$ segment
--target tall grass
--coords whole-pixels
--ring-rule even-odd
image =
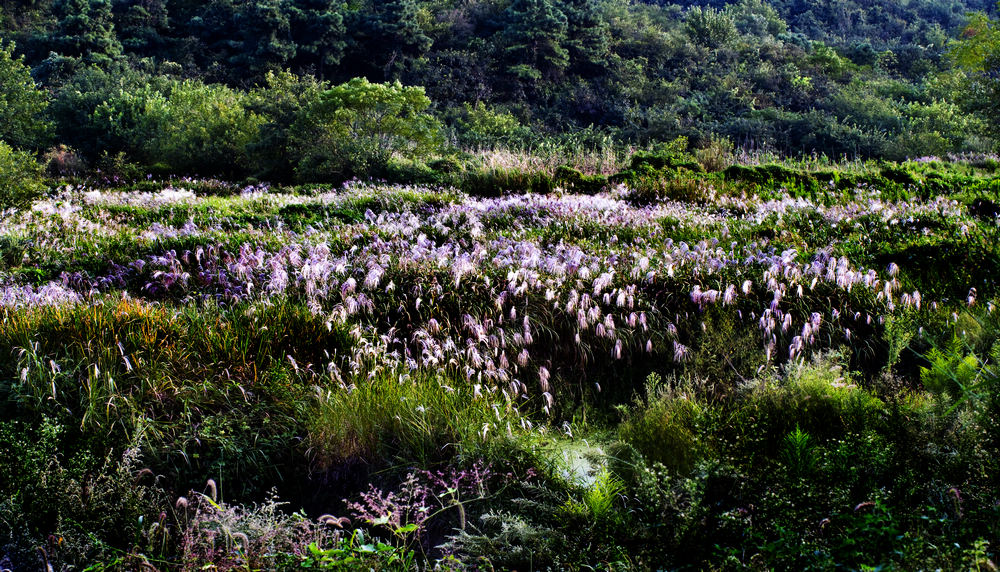
[[[374,379],[357,381],[348,386],[327,389],[319,387],[306,414],[307,444],[316,469],[323,470],[344,462],[392,463],[398,460],[410,459],[424,465],[454,457],[489,456],[489,451],[501,451],[532,425],[515,404],[496,396],[482,395],[478,386],[471,387],[463,380],[387,371]]]

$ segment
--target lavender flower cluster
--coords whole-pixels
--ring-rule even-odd
[[[955,201],[944,199],[902,204],[884,201],[873,191],[859,192],[855,201],[830,206],[788,197],[778,200],[720,197],[707,206],[668,202],[637,208],[615,195],[516,196],[480,200],[453,194],[451,201],[427,202],[435,193],[426,189],[353,184],[311,197],[269,194],[256,190],[238,196],[203,198],[176,188],[146,194],[72,189],[40,205],[0,234],[39,236],[58,224],[77,237],[118,231],[150,241],[181,236],[204,243],[191,249],[114,262],[104,275],[65,274],[62,281],[36,289],[8,283],[0,292],[0,306],[75,303],[117,290],[159,300],[211,298],[223,303],[264,302],[280,296],[302,301],[330,327],[347,327],[358,341],[352,354],[329,368],[333,375],[369,376],[385,370],[441,370],[470,380],[477,392],[501,394],[509,400],[533,394],[549,410],[555,378],[581,375],[590,363],[632,359],[641,354],[660,356],[682,368],[703,334],[700,315],[717,307],[756,327],[769,359],[790,359],[877,326],[894,313],[919,310],[926,304],[920,292],[902,292],[895,263],[884,269],[860,268],[830,244],[808,252],[782,246],[768,238],[737,238],[746,227],[780,225],[786,219],[816,214],[830,224],[853,224],[864,218],[889,227],[914,217],[939,216],[960,229],[968,217]],[[220,230],[190,221],[178,227],[159,224],[140,230],[100,213],[107,204],[159,209],[171,204],[205,203],[243,209],[275,210],[290,203],[329,206],[373,205],[360,220],[294,233],[278,224],[269,229],[247,228],[246,236],[260,239],[232,249],[211,240]],[[674,239],[678,229],[697,240]]]

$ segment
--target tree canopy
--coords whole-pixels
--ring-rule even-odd
[[[26,66],[53,103],[47,113],[18,111],[6,137],[19,146],[42,145],[44,128],[29,135],[15,123],[48,115],[59,141],[91,157],[103,150],[141,155],[115,131],[104,131],[93,115],[99,104],[147,83],[166,94],[164,85],[186,80],[259,95],[278,74],[341,86],[361,77],[371,85],[421,86],[431,102],[423,113],[437,117],[451,141],[531,148],[580,133],[591,141],[649,145],[683,136],[697,149],[727,139],[733,145],[790,154],[902,158],[920,155],[994,150],[996,140],[996,10],[992,0],[912,0],[907,3],[837,0],[0,0],[0,37],[18,42],[6,57]],[[261,115],[267,141],[276,136],[287,151],[293,125],[306,126],[300,112],[280,111],[281,121]],[[473,118],[511,118],[518,128],[502,133],[495,129],[467,132]],[[273,157],[264,161],[288,176],[293,163]]]

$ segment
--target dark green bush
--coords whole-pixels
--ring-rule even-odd
[[[780,188],[785,188],[794,196],[815,196],[820,189],[820,183],[817,178],[808,173],[776,164],[750,166],[734,165],[726,169],[723,174],[727,181],[740,181],[761,189],[776,190]]]
[[[705,196],[701,178],[696,176],[705,172],[704,167],[686,152],[687,138],[681,137],[669,143],[660,145],[652,151],[641,151],[633,154],[627,168],[609,177],[608,181],[615,184],[624,184],[630,191],[630,199],[637,204],[643,205],[666,199],[696,202],[703,200]]]
[[[707,196],[707,182],[703,179],[687,175],[685,171],[668,169],[656,169],[647,164],[640,164],[635,168],[613,175],[610,180],[616,183],[625,185],[628,189],[628,199],[633,203],[640,206],[652,204],[664,200],[675,200],[687,202],[703,202]]]
[[[586,175],[578,170],[566,165],[562,165],[556,169],[554,176],[554,182],[571,192],[583,194],[595,194],[607,187],[608,183],[607,177],[600,175]]]
[[[538,171],[530,172],[517,169],[495,168],[491,169],[473,168],[462,173],[458,185],[461,190],[473,196],[492,197],[500,196],[507,193],[524,193],[547,194],[553,192],[557,184],[548,173]]]
[[[465,166],[461,160],[453,156],[447,156],[432,160],[427,163],[427,167],[436,173],[445,174],[455,174],[460,173],[465,170]]]
[[[629,166],[631,170],[636,170],[646,166],[655,170],[684,170],[702,174],[705,170],[700,163],[686,153],[667,150],[665,151],[655,151],[649,152],[641,151],[634,154],[631,158]]]
[[[893,166],[886,166],[880,170],[881,177],[893,183],[904,185],[915,185],[919,183],[919,180],[910,171],[903,167]]]

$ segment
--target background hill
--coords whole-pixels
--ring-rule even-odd
[[[568,144],[588,149],[618,145],[644,146],[685,136],[694,148],[717,147],[775,151],[784,155],[823,154],[835,158],[877,157],[897,160],[950,153],[993,151],[995,142],[988,112],[992,99],[974,65],[959,67],[952,55],[958,40],[969,42],[970,11],[987,18],[996,8],[986,0],[909,2],[833,1],[650,2],[610,0],[406,0],[340,2],[333,0],[214,0],[206,3],[180,0],[3,0],[0,4],[0,36],[13,44],[53,103],[48,116],[55,127],[48,138],[30,142],[38,150],[59,142],[71,146],[92,162],[101,151],[124,152],[131,160],[150,162],[133,146],[100,135],[114,129],[94,121],[98,104],[139,85],[166,94],[174,81],[220,84],[242,93],[267,86],[267,73],[289,71],[297,77],[312,76],[318,89],[359,77],[425,87],[433,115],[444,124],[446,139],[457,149],[496,148],[535,149]],[[239,173],[287,179],[289,170],[246,167]],[[298,106],[289,102],[284,123]]]

